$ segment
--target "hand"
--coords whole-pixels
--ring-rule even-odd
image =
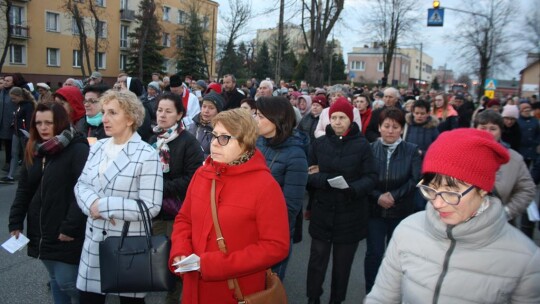
[[[389,194],[388,192],[381,195],[380,196],[378,200],[378,204],[385,209],[389,209],[390,208],[394,205],[394,201],[393,198],[390,193]]]
[[[313,165],[309,167],[308,170],[308,174],[320,173],[319,172],[319,166],[317,165]]]
[[[13,230],[15,231],[11,231],[10,233],[13,237],[14,235],[17,240],[19,236],[19,235],[21,232],[20,230]]]
[[[61,233],[58,238],[60,241],[64,241],[64,242],[68,241],[72,241],[75,239],[73,238],[68,236]]]
[[[181,261],[187,257],[184,255],[183,255],[181,256],[178,257],[178,256],[173,259],[173,264],[175,264]],[[175,266],[177,269],[181,266]]]
[[[96,199],[92,204],[90,208],[90,217],[95,220],[99,219],[103,219],[102,218],[99,212],[99,199]]]

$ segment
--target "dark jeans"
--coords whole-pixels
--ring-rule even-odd
[[[370,292],[373,286],[381,263],[383,258],[386,247],[392,236],[394,230],[402,219],[371,218],[370,218],[368,223],[367,249],[364,263],[364,267],[366,290],[366,295]]]
[[[345,300],[352,265],[359,242],[349,243],[335,243],[316,239],[312,239],[307,274],[307,294],[308,298],[319,298],[323,293],[323,285],[328,264],[331,252],[332,250],[333,263],[330,300],[336,302],[341,302]]]
[[[6,164],[10,164],[12,156],[12,140],[11,138],[9,139],[2,139],[1,138],[0,143],[4,142],[3,143],[5,150],[5,162]]]
[[[106,299],[106,295],[96,293],[80,291],[80,304],[104,304]],[[120,303],[123,304],[143,304],[145,303],[144,298],[121,297],[119,297],[120,299]]]

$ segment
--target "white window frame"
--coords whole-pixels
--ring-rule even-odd
[[[95,4],[100,7],[106,7],[106,0],[95,0]]]
[[[169,47],[171,46],[171,42],[170,35],[169,33],[163,33],[162,36],[161,43],[162,41],[162,46],[165,47]]]
[[[60,61],[61,63],[60,54],[60,49],[56,48],[48,48],[46,49],[47,61],[47,66],[58,67],[60,67]]]
[[[164,21],[170,21],[170,14],[171,8],[167,6],[163,6],[162,10],[163,14],[162,19]]]
[[[25,8],[21,6],[16,5],[12,5],[11,8],[9,16],[10,20],[9,20],[11,25],[14,26],[19,25],[19,26],[24,24],[25,10]],[[17,12],[16,13],[16,14],[13,13]]]
[[[120,48],[128,48],[129,46],[128,33],[129,35],[129,27],[125,25],[121,25],[120,30]]]
[[[45,27],[47,32],[60,32],[60,14],[58,13],[46,11],[46,16],[45,20],[46,24]],[[53,18],[54,16],[54,20],[50,20],[50,18]],[[54,25],[50,23],[54,21]]]
[[[72,19],[72,34],[75,35],[80,35],[80,32],[78,28],[76,22],[76,20],[73,16]]]
[[[12,64],[16,65],[21,64],[26,64],[26,47],[25,45],[13,44],[9,46],[9,63]],[[15,49],[16,47],[20,48],[20,61],[15,61]]]
[[[186,22],[187,13],[184,11],[179,9],[178,12],[178,24],[185,24]]]
[[[98,52],[98,68],[101,69],[106,69],[106,53],[104,52]]]
[[[366,65],[365,61],[353,61],[352,60],[350,69],[353,70],[361,71],[365,71],[365,65]]]
[[[120,54],[119,65],[119,69],[123,71],[127,70],[126,69],[127,63],[127,58],[128,60],[127,54]]]
[[[78,54],[80,54],[80,51],[78,50],[73,50],[73,55],[72,66],[75,68],[80,68],[81,66],[82,57]]]
[[[98,36],[98,37],[103,39],[107,38],[107,22],[105,21],[98,21],[100,22],[96,25],[96,29],[99,31]]]
[[[184,37],[180,35],[179,34],[176,38],[176,48],[183,48],[184,46],[185,40],[184,42]]]
[[[121,0],[120,5],[120,9],[128,9],[128,0]]]
[[[384,71],[384,63],[383,61],[379,61],[377,67],[377,71],[380,72]]]

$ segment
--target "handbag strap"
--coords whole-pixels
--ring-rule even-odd
[[[148,248],[152,248],[151,235],[150,230],[151,232],[149,220],[150,219],[148,207],[145,205],[143,201],[139,199],[135,199],[136,202],[140,213],[141,213],[145,234],[147,241]],[[124,239],[127,235],[129,231],[130,221],[125,221],[123,227],[121,236],[121,240],[119,244],[119,250],[123,245]]]
[[[215,192],[216,184],[216,180],[212,178],[211,192],[210,196],[212,217],[217,238],[216,240],[220,251],[225,254],[227,253],[227,249],[224,237],[223,237],[220,225],[219,224],[217,213],[216,197]],[[244,298],[239,286],[238,282],[236,278],[232,279],[229,279],[228,282],[229,289],[234,289],[235,296],[239,303],[242,303]]]

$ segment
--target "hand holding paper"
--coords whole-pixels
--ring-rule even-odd
[[[329,184],[332,188],[341,189],[345,189],[349,188],[349,186],[343,176],[337,176],[337,177],[330,179],[327,180]]]
[[[199,270],[200,268],[200,257],[195,254],[192,254],[180,261],[172,264],[172,265],[177,267],[178,268],[174,271],[177,273],[181,273]]]
[[[21,233],[20,232],[17,238],[14,234],[12,237],[2,244],[2,247],[6,250],[12,254],[24,248],[29,241],[29,240],[26,236]]]

